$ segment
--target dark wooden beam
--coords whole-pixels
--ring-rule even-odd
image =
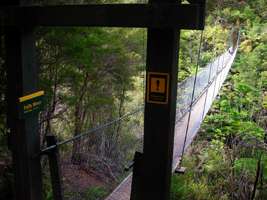
[[[3,20],[7,27],[6,38],[8,77],[8,122],[12,139],[13,157],[15,173],[16,198],[22,200],[38,200],[42,199],[41,188],[41,175],[40,158],[33,157],[40,151],[40,138],[38,134],[38,114],[23,119],[19,117],[18,98],[36,91],[37,87],[37,69],[35,65],[33,27],[38,26],[78,26],[125,27],[148,27],[147,70],[147,86],[145,107],[144,142],[144,154],[136,156],[137,163],[134,167],[133,187],[132,200],[169,200],[172,161],[176,102],[178,59],[179,39],[180,29],[204,29],[204,6],[200,4],[193,4],[181,5],[179,0],[150,0],[149,4],[120,4],[61,6],[40,7],[36,6],[25,6],[24,2],[30,2],[28,0],[17,1],[17,6],[1,7],[0,12],[1,21]]]
[[[131,200],[146,200],[150,199],[157,200],[170,200],[170,188],[172,172],[173,145],[174,139],[174,133],[176,114],[176,109],[177,87],[179,43],[180,33],[180,29],[185,28],[182,26],[175,27],[169,28],[149,28],[148,31],[146,73],[147,71],[146,86],[145,116],[144,127],[144,153],[135,160]],[[180,1],[172,0],[150,0],[150,3],[164,7],[167,2],[171,3]],[[189,16],[190,12],[186,14]],[[184,20],[183,18],[178,20]]]
[[[179,5],[175,3],[158,4],[115,4],[93,5],[80,5],[50,6],[42,7],[38,6],[20,7],[7,7],[0,9],[5,14],[6,18],[7,24],[25,26],[29,25],[36,26],[90,26],[113,27],[138,27],[161,28],[171,28],[192,29],[203,29],[204,25],[203,7],[198,4],[189,4]]]
[[[19,97],[35,92],[37,89],[37,82],[38,76],[37,71],[37,67],[35,63],[35,47],[34,32],[32,27],[23,28],[13,27],[6,27],[5,31],[6,47],[6,60],[8,84],[7,96],[8,108],[8,119],[9,137],[10,137],[15,179],[14,186],[15,200],[42,200],[42,189],[40,157],[33,157],[40,152],[40,137],[38,129],[38,113],[24,119],[20,117],[19,110]],[[25,5],[28,1],[25,0],[23,4],[19,0],[10,2],[11,3]]]

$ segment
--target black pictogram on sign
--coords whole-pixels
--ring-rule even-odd
[[[148,103],[161,104],[168,104],[168,97],[169,79],[169,74],[165,73],[148,72],[147,85],[147,101]]]

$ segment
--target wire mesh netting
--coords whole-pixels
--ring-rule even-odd
[[[60,159],[59,159],[63,193],[64,199],[68,200],[103,199],[131,172],[127,169],[131,163],[135,152],[137,151],[142,152],[143,140],[141,127],[139,123],[143,116],[143,107],[135,111],[127,114],[116,120],[111,123],[107,123],[94,129],[92,129],[85,133],[76,136],[75,140],[59,141],[57,146],[59,150]],[[49,195],[52,189],[50,183],[51,180],[47,180],[47,190],[46,194]],[[47,159],[43,160],[44,171],[48,172]],[[47,174],[45,175],[48,177],[51,175]],[[128,134],[120,134],[123,132]]]
[[[221,74],[222,70],[228,65],[232,57],[232,56],[227,50],[227,52],[216,58],[212,62],[208,64],[203,68],[201,68],[197,75],[196,79],[195,90],[193,100],[194,101],[200,97],[203,93],[207,87],[209,87],[210,83],[214,81],[215,78],[217,78],[217,74]],[[191,76],[186,79],[178,84],[177,99],[177,120],[178,120],[183,117],[183,116],[188,110],[190,106],[192,100],[192,96],[195,76]],[[224,76],[226,75],[225,73]],[[219,81],[222,82],[224,81]]]
[[[192,142],[195,136],[211,106],[226,78],[234,60],[236,53],[236,51],[232,54],[227,51],[216,58],[204,68],[203,67],[196,77],[195,89],[194,94],[192,98],[195,77],[193,76],[178,84],[177,110],[175,130],[174,148],[173,161],[173,170],[177,167],[183,154],[184,149],[186,149]]]

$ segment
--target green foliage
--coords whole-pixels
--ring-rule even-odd
[[[187,199],[195,200],[199,200],[214,199],[210,196],[208,186],[204,183],[201,182],[197,183],[190,181],[191,179],[188,177],[183,176],[175,175],[172,180],[171,195],[171,200],[177,200],[175,199],[184,200],[189,200]],[[188,180],[185,179],[190,179]]]
[[[262,107],[267,110],[267,95],[263,96],[263,98]]]
[[[97,187],[92,187],[88,188],[88,189],[85,193],[85,197],[86,199],[95,200],[99,200],[104,198],[102,197],[105,197],[108,193],[106,189],[102,187],[99,187],[95,186]]]
[[[206,148],[199,154],[195,154],[188,157],[184,161],[183,166],[187,167],[186,173],[182,175],[174,175],[172,178],[171,195],[171,199],[174,200],[179,199],[186,200],[190,199],[195,200],[205,200],[209,199],[211,200],[224,199],[228,199],[224,187],[226,187],[226,182],[222,176],[227,168],[228,167],[223,161],[221,149],[217,144],[213,144],[210,148]],[[220,193],[216,194],[217,190]]]
[[[199,31],[182,31],[181,34],[179,67],[178,80],[181,81],[194,74],[197,64],[201,67],[203,67],[213,59],[220,54],[225,50],[228,44],[225,42],[225,38],[227,38],[230,32],[226,29],[222,29],[220,25],[207,25],[203,34],[203,40],[200,49],[200,35],[201,35]],[[201,58],[199,63],[197,63],[198,59],[198,55],[199,47],[201,52]],[[214,51],[210,51],[211,48]]]
[[[266,175],[266,149],[263,150],[266,140],[266,131],[267,87],[266,79],[267,63],[266,59],[267,55],[266,30],[266,2],[261,0],[247,1],[239,1],[228,0],[224,1],[207,1],[209,13],[207,17],[206,40],[211,41],[214,34],[223,34],[225,28],[231,28],[234,26],[242,26],[239,52],[231,70],[231,75],[228,79],[220,94],[220,98],[215,101],[211,110],[201,127],[201,133],[185,160],[185,164],[187,168],[186,174],[182,176],[174,176],[172,182],[172,199],[196,199],[200,198],[209,199],[251,199],[251,195],[257,175],[258,166],[260,155],[262,167],[256,187],[255,199],[266,199],[266,188],[267,184]],[[226,47],[218,41],[215,47],[207,45],[208,49],[222,49]],[[204,62],[214,55],[213,52],[208,52],[203,56]],[[199,196],[194,196],[194,188],[197,184]],[[199,145],[203,143],[208,144],[200,148]],[[217,25],[213,26],[208,26],[213,23]]]
[[[258,162],[259,158],[257,157],[249,157],[247,158],[240,158],[236,160],[235,159],[234,167],[237,173],[240,174],[244,169],[250,176],[254,177]],[[266,182],[267,180],[267,155],[265,154],[261,156],[261,164],[263,167],[263,177]]]
[[[43,186],[43,199],[46,200],[53,200],[53,194],[51,182],[51,179],[49,171],[48,166],[43,166],[43,180],[42,178]]]

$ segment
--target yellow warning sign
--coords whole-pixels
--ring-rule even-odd
[[[151,80],[151,92],[163,93],[167,92],[165,91],[166,89],[166,79],[162,78],[160,78],[152,77]]]
[[[149,72],[148,71],[147,84],[147,101],[148,103],[161,104],[168,104],[168,99],[169,81],[169,74],[167,73]]]

